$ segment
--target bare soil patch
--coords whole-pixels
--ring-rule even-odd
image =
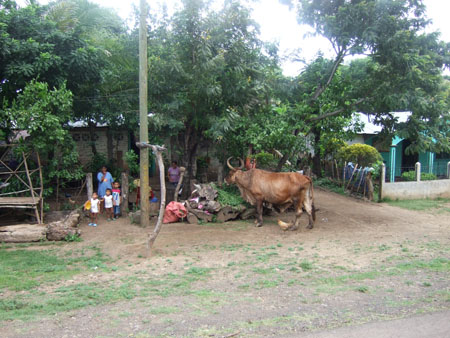
[[[237,221],[220,224],[193,225],[182,223],[164,225],[151,256],[147,257],[146,240],[151,230],[131,224],[126,217],[111,223],[102,218],[98,227],[89,227],[87,218],[81,226],[83,242],[56,246],[60,254],[92,247],[98,248],[110,257],[106,269],[94,267],[88,271],[54,283],[44,283],[29,294],[6,291],[3,296],[23,298],[33,301],[41,296],[57,300],[70,292],[71,297],[84,297],[86,293],[77,293],[72,290],[87,290],[97,302],[93,305],[24,320],[1,321],[3,336],[69,337],[103,336],[168,337],[198,336],[225,337],[298,336],[298,333],[388,319],[407,317],[419,313],[450,309],[450,213],[437,213],[410,211],[386,205],[365,202],[317,189],[315,193],[318,212],[314,230],[306,230],[307,217],[302,218],[300,230],[284,233],[277,225],[277,217],[265,217],[263,228],[255,228],[252,222]],[[124,296],[101,302],[105,291],[124,292]],[[284,221],[290,220],[294,214],[281,215]],[[32,246],[28,249],[38,250],[42,248]]]

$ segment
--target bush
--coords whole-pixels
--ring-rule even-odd
[[[106,165],[108,172],[112,173],[111,174],[115,181],[116,180],[120,179],[121,172],[122,172],[120,168],[117,167],[113,160],[109,161],[108,161],[106,156],[104,154],[98,153],[92,158],[92,159],[90,163],[88,165],[88,170],[93,173],[94,177],[95,178],[98,172],[100,172],[101,168]]]
[[[275,158],[273,154],[265,152],[261,152],[254,155],[257,164],[257,168],[272,168],[277,166],[278,162],[276,158]]]
[[[140,170],[139,161],[139,157],[132,149],[128,151],[127,151],[124,156],[124,160],[127,165],[129,170],[130,176],[135,177],[139,176]]]
[[[414,181],[416,180],[415,175],[415,171],[410,171],[406,172],[403,172],[401,176],[404,181]],[[431,173],[426,173],[422,172],[421,175],[421,180],[424,181],[431,180],[435,180],[437,179],[436,175],[435,175]]]
[[[382,161],[382,158],[378,151],[373,147],[369,145],[363,144],[354,144],[352,145],[348,145],[341,148],[338,153],[338,158],[344,161],[353,162],[358,165],[362,167],[366,167],[371,166],[378,161]]]

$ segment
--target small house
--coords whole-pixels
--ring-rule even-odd
[[[446,153],[437,154],[433,152],[429,151],[410,154],[406,152],[406,148],[411,144],[410,140],[401,138],[395,135],[389,143],[382,139],[377,135],[381,132],[382,127],[371,122],[367,115],[358,113],[359,120],[364,122],[364,128],[349,144],[359,143],[371,145],[377,149],[380,153],[386,166],[386,179],[393,182],[400,177],[403,172],[414,171],[416,162],[420,162],[422,172],[431,173],[439,177],[447,174],[447,164],[450,160],[450,154]],[[409,112],[393,113],[399,122],[406,122],[410,114]]]

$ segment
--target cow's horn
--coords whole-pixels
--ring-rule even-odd
[[[242,170],[244,167],[244,163],[243,159],[241,159],[240,157],[238,158],[240,162],[240,167],[238,169]]]
[[[230,163],[230,161],[232,158],[233,157],[229,157],[227,160],[227,166],[232,170],[236,170]]]

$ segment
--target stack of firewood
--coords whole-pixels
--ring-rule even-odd
[[[223,222],[236,219],[240,216],[242,217],[249,218],[254,214],[254,209],[247,209],[243,204],[237,207],[225,206],[222,205],[217,201],[218,193],[212,184],[196,184],[195,188],[190,197],[186,200],[185,205],[188,211],[187,222],[196,224],[200,221],[205,222],[213,222],[211,221]]]

